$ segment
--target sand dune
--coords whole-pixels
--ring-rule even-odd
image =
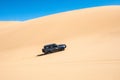
[[[0,76],[1,74],[0,79],[3,80],[41,80],[39,79],[48,80],[102,80],[119,80],[120,78],[119,73],[120,75],[120,6],[105,6],[101,7],[98,7],[71,11],[52,15],[34,19],[30,20],[20,23],[15,24],[17,23],[11,25],[5,29],[0,28],[0,41],[0,67],[1,65],[0,72],[1,70]],[[41,48],[42,48],[44,44],[48,44],[49,43],[64,43],[68,46],[66,50],[65,51],[52,54],[40,57],[36,57],[36,55],[41,54]],[[4,27],[8,26],[5,23]],[[0,27],[2,24],[4,23],[0,23]],[[15,27],[10,27],[13,26]]]
[[[13,30],[16,29],[16,25],[22,24],[22,22],[13,21],[15,22],[11,21],[0,21],[0,35],[3,35],[3,33],[8,33],[8,32]]]
[[[6,26],[14,25],[22,22],[14,21],[0,21],[0,27],[4,27],[3,28]]]

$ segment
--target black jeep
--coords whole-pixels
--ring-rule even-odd
[[[52,53],[60,51],[62,51],[67,47],[65,46],[67,45],[63,44],[58,45],[54,43],[55,44],[51,44],[45,45],[43,49],[42,50],[43,53],[46,54]]]

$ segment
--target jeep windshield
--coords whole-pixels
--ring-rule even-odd
[[[53,48],[58,46],[55,44],[50,44],[43,47],[46,49],[49,48]]]

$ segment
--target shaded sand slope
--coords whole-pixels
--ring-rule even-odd
[[[8,28],[11,26],[20,24],[22,22],[16,22],[18,21],[14,22],[16,21],[0,21],[0,30]]]
[[[12,25],[20,23],[20,22],[15,21],[17,22],[13,21],[0,21],[0,28],[3,27]]]
[[[0,79],[3,80],[41,80],[39,79],[46,80],[120,80],[120,75],[119,77],[120,71],[120,7],[118,6],[103,6],[105,7],[100,7],[80,10],[72,11],[53,15],[40,18],[23,22],[23,23],[16,26],[14,30],[10,29],[12,31],[0,34],[0,52],[1,50],[0,57],[0,67],[1,65],[0,71],[1,71],[0,75]],[[49,43],[54,43],[52,42],[59,43],[63,43],[67,44],[67,48],[64,52],[60,52],[44,56],[37,56],[35,55],[41,54],[41,49],[43,45]]]
[[[22,24],[22,22],[12,21],[0,21],[0,35],[3,35],[4,32],[5,34],[9,32],[10,30],[10,32],[16,29],[16,25]]]

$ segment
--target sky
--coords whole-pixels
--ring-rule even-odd
[[[40,17],[53,14],[57,13],[62,12],[73,10],[86,8],[100,6],[115,5],[120,5],[120,0],[0,0],[0,21],[23,21],[31,19]]]

